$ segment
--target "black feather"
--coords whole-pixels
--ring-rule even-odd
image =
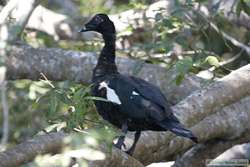
[[[115,28],[113,22],[109,20],[108,16],[104,14],[98,14],[85,25],[84,31],[95,31],[102,34],[105,44],[99,57],[97,65],[94,70],[92,80],[93,82],[92,95],[109,99],[108,98],[108,91],[111,90],[115,98],[120,100],[118,104],[113,101],[108,102],[102,101],[94,101],[98,112],[103,118],[119,128],[121,128],[124,133],[127,133],[127,130],[132,131],[136,131],[135,140],[133,146],[128,152],[132,153],[140,136],[142,130],[164,131],[168,130],[180,136],[186,137],[196,142],[198,141],[191,131],[186,129],[173,114],[170,108],[168,101],[159,88],[139,78],[122,75],[118,72],[115,62]],[[124,137],[120,137],[116,146],[120,148],[123,145]],[[101,83],[105,83],[106,87],[100,87]]]

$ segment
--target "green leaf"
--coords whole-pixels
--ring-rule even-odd
[[[213,66],[218,67],[220,66],[219,61],[215,56],[209,56],[205,59],[205,63],[206,61],[209,65]]]
[[[175,77],[175,82],[177,86],[179,86],[183,80],[185,75],[183,73],[179,73],[181,74],[177,75],[176,79]]]
[[[49,114],[48,112],[49,116],[53,117],[55,114],[57,110],[58,105],[58,101],[56,96],[54,95],[56,94],[52,94],[50,97],[50,103]]]
[[[67,93],[61,90],[56,90],[55,93],[56,97],[63,103],[69,105],[73,104],[72,103],[71,99],[67,96]]]
[[[85,99],[90,100],[102,101],[106,102],[110,102],[110,101],[106,99],[101,97],[89,96],[87,97],[85,97]]]
[[[186,74],[192,67],[193,63],[193,61],[191,57],[186,57],[180,60],[176,63],[176,68],[178,73]]]
[[[93,85],[90,85],[90,86],[78,89],[74,94],[73,97],[73,101],[77,101],[76,102],[80,101],[86,96],[89,94],[90,94],[91,86]]]

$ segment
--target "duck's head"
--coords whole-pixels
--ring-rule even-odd
[[[87,22],[84,26],[79,32],[95,31],[96,32],[100,33],[104,35],[105,34],[115,33],[115,27],[113,23],[106,14],[96,14],[91,20]]]

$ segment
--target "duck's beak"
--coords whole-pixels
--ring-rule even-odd
[[[79,32],[84,32],[89,31],[86,27],[85,25],[84,27],[79,30],[78,32],[81,33]]]

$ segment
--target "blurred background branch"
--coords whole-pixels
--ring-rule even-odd
[[[30,161],[26,166],[72,166],[76,164],[84,166],[122,166],[130,165],[141,166],[161,161],[176,161],[174,166],[204,166],[206,159],[224,158],[225,161],[234,158],[249,159],[248,154],[250,110],[249,93],[249,44],[250,36],[249,31],[250,5],[248,1],[242,0],[191,0],[187,1],[173,0],[128,0],[124,1],[116,0],[81,0],[67,1],[61,0],[49,1],[27,0],[0,1],[0,48],[0,69],[6,69],[0,76],[0,80],[5,85],[1,90],[3,103],[0,107],[3,112],[0,117],[3,121],[0,133],[2,144],[7,150],[0,153],[0,158],[6,159],[0,162],[15,163],[5,157],[17,157],[7,153],[18,149],[20,154],[30,158],[20,160],[19,164]],[[197,134],[201,143],[197,145],[166,132],[145,132],[139,142],[135,152],[134,158],[130,157],[116,149],[112,149],[112,141],[120,132],[97,116],[89,94],[91,74],[92,69],[96,63],[99,52],[103,45],[98,35],[93,33],[78,34],[77,31],[93,14],[102,12],[109,14],[115,24],[117,31],[117,62],[120,73],[139,76],[160,87],[173,106],[176,115]],[[62,141],[63,138],[66,142],[60,154],[36,156],[37,153],[54,152],[49,149],[55,141]],[[34,138],[41,143],[32,143],[30,138],[42,132],[53,132]],[[56,136],[52,142],[41,141],[40,137],[45,139],[51,134]],[[126,138],[127,146],[132,142],[132,133]],[[28,147],[27,143],[35,144],[33,148]],[[82,155],[72,159],[70,155]],[[241,146],[231,147],[243,143],[247,143]],[[97,157],[102,158],[98,160],[90,159]],[[82,133],[77,137],[73,136]]]

